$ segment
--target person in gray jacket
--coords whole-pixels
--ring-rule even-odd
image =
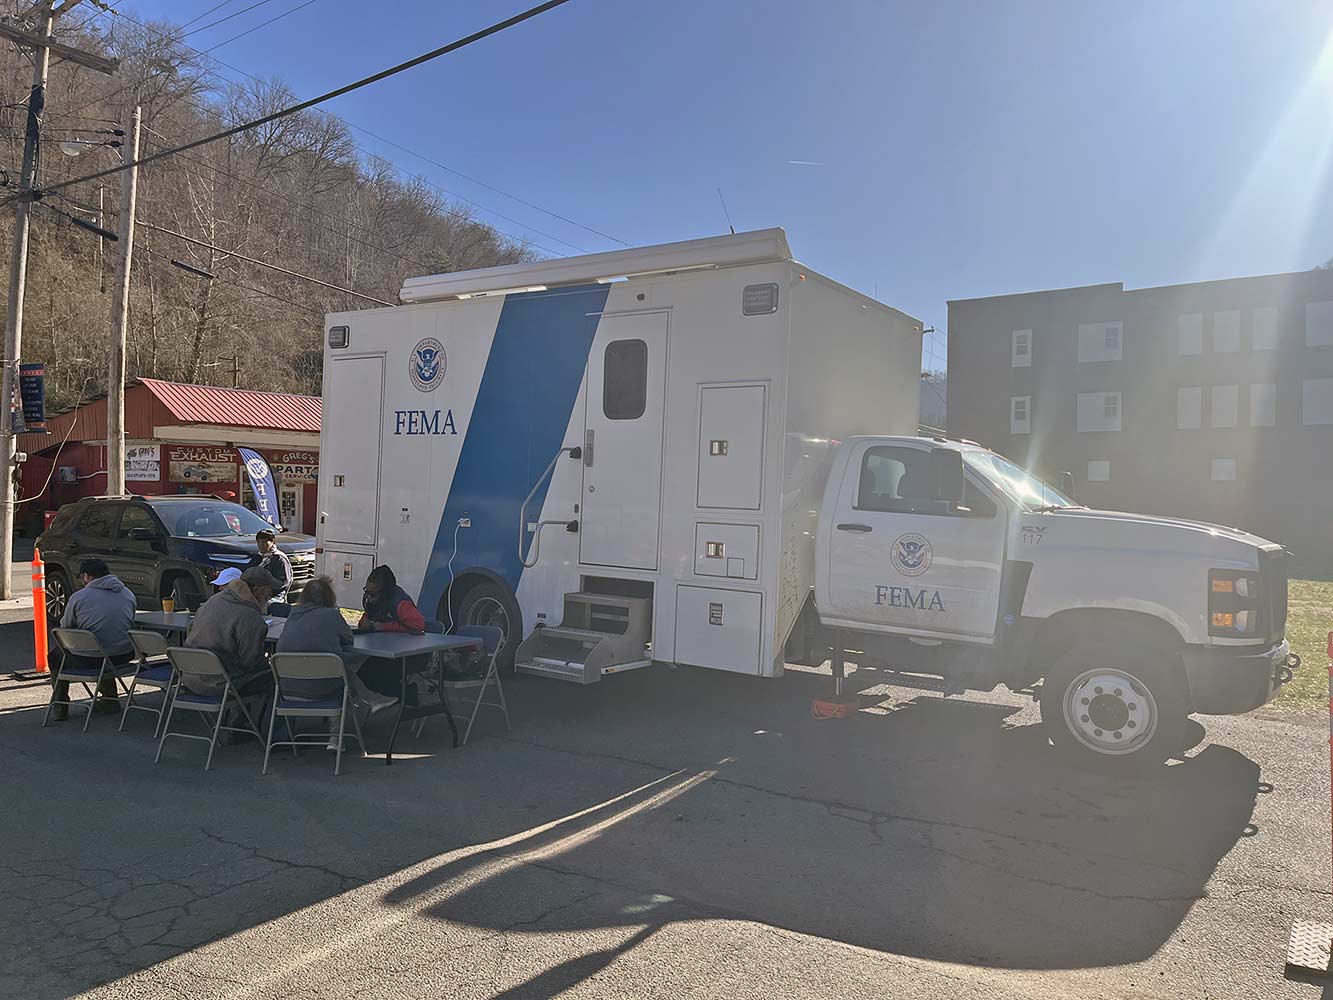
[[[188,648],[206,649],[216,654],[224,667],[234,688],[242,695],[266,693],[271,684],[271,676],[265,655],[268,626],[264,611],[272,595],[274,582],[267,570],[256,567],[247,570],[236,580],[201,605],[190,626],[184,645]],[[223,681],[186,674],[181,681],[187,690],[199,695],[216,696],[223,694]]]
[[[277,652],[332,653],[341,656],[346,667],[354,703],[374,712],[394,704],[397,699],[370,690],[363,685],[355,673],[366,658],[354,652],[354,637],[348,623],[337,606],[332,581],[326,576],[311,580],[302,590],[298,604],[292,607],[277,645]],[[287,697],[317,699],[341,696],[343,684],[339,679],[324,680],[287,680],[282,683],[283,694]]]
[[[111,574],[105,562],[99,559],[87,559],[80,564],[80,579],[83,586],[71,596],[60,622],[60,628],[85,630],[91,632],[114,664],[123,665],[132,659],[133,651],[128,632],[134,625],[136,599],[118,578]],[[115,677],[107,677],[100,683],[97,711],[102,712],[117,712],[120,708]],[[53,721],[63,721],[68,718],[68,682],[55,682]],[[62,649],[61,666],[101,666],[98,660],[64,653]]]

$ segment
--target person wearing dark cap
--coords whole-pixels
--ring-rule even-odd
[[[272,600],[284,602],[293,578],[293,573],[290,558],[276,545],[276,533],[269,529],[262,529],[256,533],[257,554],[247,563],[247,568],[258,567],[268,571],[274,582]]]
[[[130,662],[133,652],[128,632],[134,625],[136,602],[134,595],[111,571],[103,559],[85,559],[80,566],[80,579],[83,586],[70,597],[60,622],[61,628],[85,630],[92,633],[113,664],[120,665]],[[118,692],[115,677],[105,677],[98,688],[101,699],[97,707],[99,712],[114,712],[119,710]],[[68,718],[68,682],[56,682],[51,717],[52,721],[63,721]],[[64,653],[60,664],[98,667],[101,661]]]

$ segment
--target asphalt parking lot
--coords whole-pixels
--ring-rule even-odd
[[[880,688],[848,722],[814,722],[807,705],[827,679],[793,671],[779,682],[666,667],[623,675],[588,688],[524,678],[510,684],[515,731],[487,718],[469,748],[452,750],[440,719],[388,769],[381,758],[349,759],[338,779],[324,750],[281,757],[266,778],[255,746],[223,747],[205,775],[202,744],[170,743],[160,766],[152,764],[151,716],[135,714],[121,735],[112,717],[39,728],[46,687],[0,682],[0,750],[4,759],[0,996],[37,1000],[61,997],[775,997],[1318,997],[1318,989],[1282,980],[1282,954],[1292,918],[1328,919],[1330,870],[1327,730],[1321,716],[1216,718],[1183,760],[1135,781],[1068,769],[1046,750],[1027,699],[995,695],[965,699]],[[23,659],[26,625],[0,626],[0,659]]]

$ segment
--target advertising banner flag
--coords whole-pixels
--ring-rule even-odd
[[[237,449],[251,486],[256,503],[257,514],[277,528],[281,522],[278,504],[278,497],[273,476],[266,460],[254,450],[242,447]]]

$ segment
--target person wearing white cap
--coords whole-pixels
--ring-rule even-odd
[[[230,567],[220,571],[216,578],[210,581],[210,585],[215,588],[215,593],[229,584],[241,578],[241,570],[234,567]]]

